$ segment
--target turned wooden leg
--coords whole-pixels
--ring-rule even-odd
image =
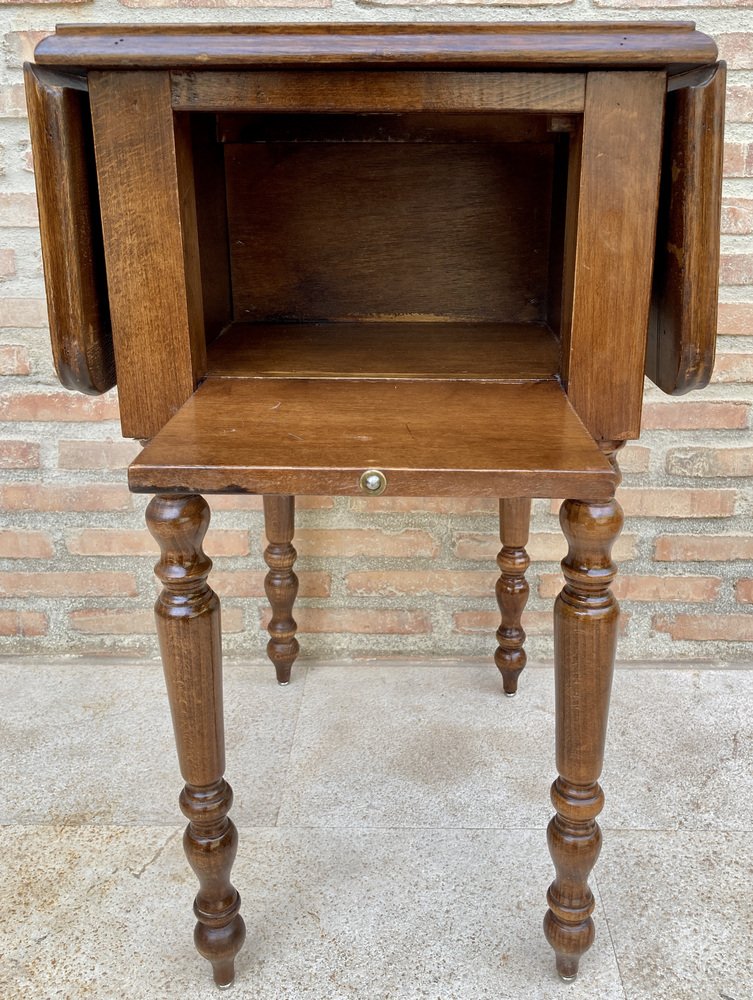
[[[497,557],[497,563],[501,574],[496,585],[496,596],[501,616],[501,623],[496,634],[498,645],[495,655],[495,662],[503,678],[504,693],[512,697],[517,690],[519,676],[526,663],[526,654],[524,650],[525,632],[521,626],[521,617],[529,596],[529,588],[525,574],[531,562],[525,548],[528,541],[531,510],[531,500],[526,498],[501,499],[499,504],[501,549]]]
[[[263,499],[264,506],[265,528],[268,543],[263,556],[269,569],[265,579],[265,591],[272,610],[272,617],[268,626],[270,637],[267,646],[267,653],[275,667],[278,683],[284,685],[289,683],[292,666],[299,653],[299,645],[295,636],[297,625],[292,613],[298,590],[298,579],[293,569],[297,554],[292,542],[294,531],[295,497],[282,495],[265,495]]]
[[[186,784],[180,797],[180,807],[189,822],[184,835],[185,854],[201,885],[193,906],[197,921],[193,938],[200,954],[212,964],[215,984],[227,987],[234,979],[234,960],[245,939],[245,926],[240,913],[240,896],[229,880],[237,848],[237,830],[228,816],[233,792],[223,777],[225,767],[222,692],[221,637],[219,600],[206,582],[212,564],[201,548],[209,522],[209,507],[200,495],[154,496],[146,511],[147,526],[161,548],[161,557],[154,570],[164,587],[155,605],[156,622],[181,771]]]
[[[565,500],[560,511],[560,521],[570,548],[562,564],[566,583],[554,606],[557,777],[550,792],[556,813],[548,827],[548,844],[557,874],[547,893],[549,909],[544,920],[545,934],[556,955],[556,970],[565,981],[576,977],[581,956],[592,945],[595,932],[591,917],[595,902],[587,880],[601,849],[601,832],[596,819],[603,806],[604,796],[597,780],[601,774],[619,614],[617,602],[609,589],[617,570],[611,559],[611,548],[622,526],[622,511],[617,501],[593,502]]]

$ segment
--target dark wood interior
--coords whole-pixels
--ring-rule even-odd
[[[554,179],[555,162],[567,164],[567,135],[577,128],[578,115],[438,113],[394,114],[191,114],[196,198],[207,343],[228,329],[208,355],[208,373],[283,372],[308,376],[370,371],[373,375],[514,378],[555,377],[559,372],[559,350],[552,332],[559,332],[565,187]]]

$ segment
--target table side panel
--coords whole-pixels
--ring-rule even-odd
[[[645,355],[656,224],[666,79],[664,73],[596,73],[588,75],[582,142],[572,285],[572,318],[563,346],[568,396],[579,415],[596,440],[620,440],[639,437]]]
[[[662,180],[646,370],[648,377],[667,394],[676,395],[704,387],[709,381],[714,366],[718,304],[718,277],[720,246],[720,221],[722,192],[726,64],[720,63],[709,80],[698,86],[691,86],[668,95]]]
[[[61,383],[67,388],[89,394],[102,394],[115,384],[115,370],[92,133],[89,98],[81,82],[26,63],[24,73],[31,136],[34,153],[36,187],[51,344],[56,372]]]

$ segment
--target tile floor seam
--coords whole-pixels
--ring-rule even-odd
[[[274,823],[274,828],[285,829],[291,828],[287,825],[281,826],[279,823],[279,817],[290,788],[290,776],[292,768],[292,758],[296,736],[305,698],[307,682],[310,668],[309,664],[304,664],[301,693],[293,726],[285,771],[285,780],[275,812]]]
[[[606,928],[616,965],[624,1000],[631,1000],[627,989],[625,983],[608,915],[608,911],[602,894],[597,872],[594,870],[590,877],[597,895],[599,903],[598,913],[600,914]]]

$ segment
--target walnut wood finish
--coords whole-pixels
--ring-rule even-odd
[[[436,111],[473,112],[496,111],[568,113],[583,111],[585,80],[584,74],[488,73],[413,71],[373,71],[369,73],[337,71],[233,72],[175,72],[171,74],[173,107],[177,110],[208,111],[291,111],[347,113]]]
[[[555,379],[559,369],[560,347],[548,327],[531,324],[479,323],[343,322],[282,324],[234,323],[210,348],[207,361],[208,373],[222,376],[292,378],[437,378],[522,381]]]
[[[64,386],[88,394],[101,394],[115,385],[115,370],[104,259],[88,95],[81,80],[28,64],[24,66],[24,75],[35,166],[35,176],[52,351],[57,377]]]
[[[372,67],[414,65],[444,68],[455,66],[537,68],[665,68],[672,73],[716,61],[717,49],[711,38],[695,30],[694,22],[634,22],[569,22],[486,24],[373,24],[197,25],[61,25],[37,46],[35,57],[39,63],[100,68],[250,67],[311,65]]]
[[[294,496],[265,495],[263,499],[265,526],[268,543],[263,556],[269,569],[264,582],[265,592],[272,610],[272,616],[268,626],[270,637],[267,647],[267,653],[275,668],[278,684],[285,685],[289,684],[292,665],[299,654],[299,645],[295,636],[297,624],[293,616],[293,607],[298,591],[298,579],[293,569],[297,554],[292,542],[294,530],[295,500]]]
[[[89,73],[89,83],[118,382],[122,434],[141,439],[152,437],[191,394],[198,378],[206,369],[201,281],[191,155],[191,138],[185,119],[174,119],[169,102],[169,74],[137,72],[133,73]]]
[[[185,854],[201,885],[193,907],[197,920],[194,937],[198,952],[212,964],[215,983],[227,986],[234,978],[234,959],[245,939],[245,927],[240,912],[240,896],[229,880],[237,848],[237,830],[227,815],[232,803],[232,790],[223,777],[225,766],[222,690],[221,637],[219,600],[206,582],[212,564],[201,548],[210,518],[208,504],[198,495],[167,495],[153,498],[146,511],[147,526],[160,547],[162,556],[154,569],[163,586],[154,608],[181,772],[186,783],[180,798],[181,809],[189,821],[184,837]]]
[[[570,401],[596,440],[620,440],[639,436],[660,163],[665,79],[664,73],[589,73],[583,127],[579,189],[571,204],[578,207],[573,259],[564,264],[575,271],[567,287],[572,289],[572,321],[563,345],[563,370]]]
[[[556,602],[554,615],[557,770],[559,774],[550,791],[556,812],[548,827],[548,844],[557,875],[548,892],[549,908],[543,922],[546,936],[556,955],[557,970],[564,980],[576,977],[581,956],[593,943],[595,932],[591,917],[595,902],[587,878],[598,858],[602,837],[596,818],[603,806],[604,797],[598,781],[602,769],[608,710],[616,646],[619,609],[610,587],[617,570],[611,559],[611,550],[624,522],[620,504],[614,499],[604,502],[565,500],[560,511],[560,523],[570,546],[562,565],[566,583]],[[604,449],[613,460],[619,442],[604,444]]]
[[[211,563],[201,549],[209,514],[200,492],[262,494],[268,535],[266,590],[273,609],[268,650],[283,683],[295,658],[294,495],[364,495],[371,478],[391,496],[500,496],[499,665],[509,694],[525,661],[522,626],[530,497],[566,497],[560,519],[569,544],[564,588],[555,605],[557,776],[548,839],[555,870],[544,927],[562,977],[572,978],[594,935],[589,875],[599,853],[600,778],[618,619],[610,552],[623,518],[613,495],[619,475],[609,460],[623,439],[638,436],[654,253],[659,257],[649,372],[669,392],[700,386],[708,376],[716,259],[723,78],[714,43],[688,22],[640,24],[63,26],[36,49],[39,63],[65,71],[65,84],[53,82],[48,69],[27,69],[35,157],[46,175],[39,182],[45,262],[61,378],[88,392],[109,381],[102,260],[98,245],[85,90],[88,86],[123,432],[150,441],[128,471],[132,491],[161,493],[148,505],[147,524],[161,546],[157,624],[184,785],[185,850],[198,878],[196,945],[226,986],[245,932],[230,874],[237,843],[224,771],[219,603],[206,582]],[[655,239],[663,143],[666,176],[658,248]]]
[[[674,395],[705,387],[709,380],[714,366],[717,319],[718,284],[726,64],[718,63],[703,82],[668,94],[662,178],[646,368],[646,374],[666,393]]]
[[[363,495],[359,477],[368,468],[380,469],[387,478],[387,494],[410,496],[544,496],[607,497],[613,494],[614,472],[576,416],[560,386],[554,381],[516,383],[436,380],[264,379],[208,377],[187,403],[139,455],[129,468],[129,487],[136,492],[186,491],[270,494]]]
[[[531,510],[531,498],[501,499],[499,507],[501,549],[497,557],[497,563],[501,574],[496,585],[496,597],[501,616],[501,623],[496,633],[498,644],[494,662],[502,675],[505,694],[511,696],[517,692],[519,676],[526,664],[524,646],[526,635],[521,623],[521,617],[529,596],[529,587],[525,574],[531,562],[525,548],[528,540]]]
[[[226,148],[227,180],[235,316],[242,320],[307,322],[368,320],[477,321],[515,322],[544,321],[548,272],[550,191],[552,183],[553,147],[552,141],[540,144],[422,144],[304,143],[235,144]]]

